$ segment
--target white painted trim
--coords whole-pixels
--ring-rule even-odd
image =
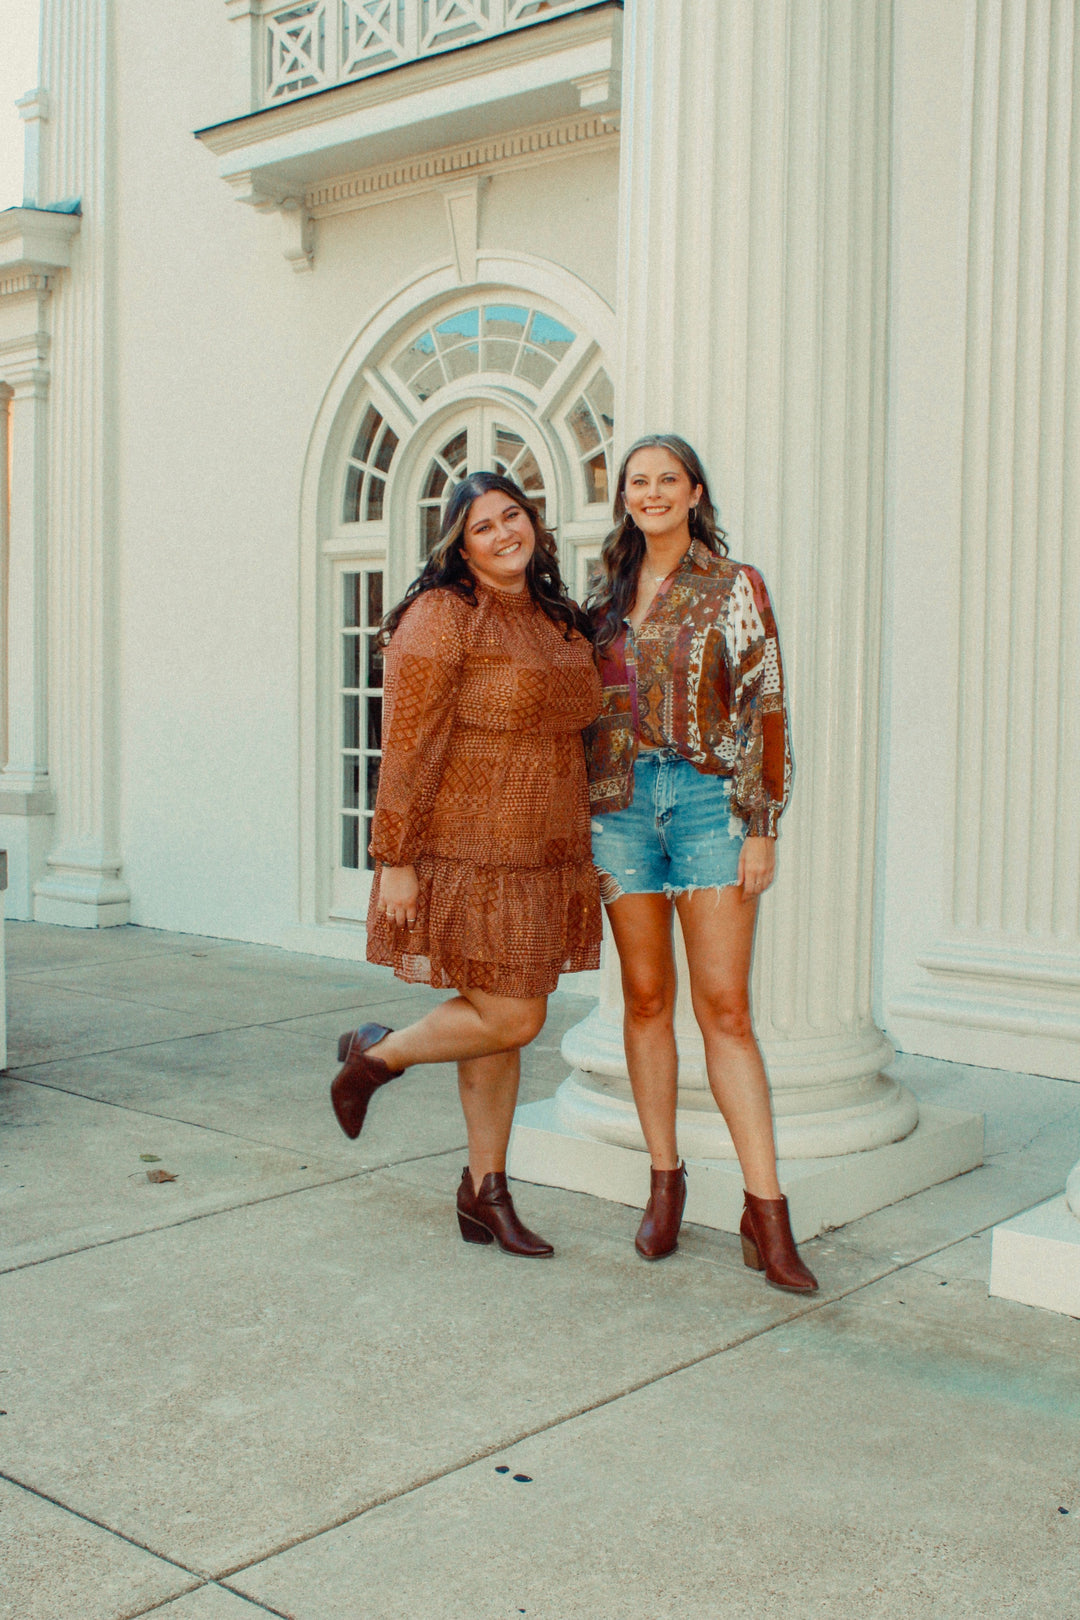
[[[488,290],[542,299],[563,312],[576,331],[590,333],[603,355],[611,355],[615,334],[615,313],[593,288],[567,270],[537,256],[479,251],[476,286],[462,289],[450,264],[433,265],[401,285],[358,330],[334,370],[317,411],[304,457],[298,526],[299,624],[298,922],[302,930],[319,930],[329,900],[329,875],[322,799],[332,750],[318,702],[323,679],[318,659],[330,636],[330,607],[320,589],[320,571],[325,561],[324,541],[341,539],[335,506],[339,491],[338,475],[368,373],[395,342],[445,304],[473,295],[481,299]],[[431,417],[459,396],[444,389],[433,403]],[[547,434],[549,446],[565,464],[566,453],[557,434]],[[566,464],[555,467],[561,489],[569,489]],[[411,432],[421,431],[427,415],[421,411]],[[482,394],[477,381],[460,398]]]

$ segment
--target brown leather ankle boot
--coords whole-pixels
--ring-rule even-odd
[[[338,1045],[338,1060],[344,1065],[331,1085],[331,1101],[339,1123],[347,1136],[354,1141],[362,1129],[371,1097],[378,1088],[400,1075],[404,1071],[391,1069],[385,1062],[367,1050],[392,1032],[388,1027],[372,1023],[341,1035]]]
[[[551,1257],[554,1252],[553,1247],[521,1222],[514,1208],[504,1172],[489,1172],[483,1179],[479,1191],[475,1193],[470,1168],[465,1166],[457,1195],[458,1222],[462,1238],[467,1242],[489,1244],[494,1240],[504,1252],[523,1257]]]
[[[657,1260],[673,1253],[678,1245],[678,1236],[686,1198],[686,1165],[681,1162],[675,1170],[651,1170],[651,1191],[635,1241],[636,1250],[645,1260]]]
[[[744,1212],[739,1226],[745,1265],[756,1270],[764,1270],[766,1281],[773,1287],[795,1293],[809,1293],[818,1290],[817,1280],[799,1257],[790,1227],[786,1196],[776,1200],[765,1200],[744,1192]]]

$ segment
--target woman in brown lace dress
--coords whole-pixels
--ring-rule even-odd
[[[519,1083],[520,1051],[541,1029],[559,974],[598,966],[601,929],[598,887],[591,856],[589,805],[581,731],[600,711],[600,687],[584,617],[562,587],[554,543],[537,510],[510,479],[480,472],[457,486],[427,566],[385,622],[386,663],[383,756],[370,848],[377,861],[369,911],[367,955],[404,979],[458,991],[417,1023],[396,1032],[375,1023],[342,1035],[331,1100],[347,1135],[358,1136],[372,1092],[414,1063],[456,1061],[470,1152],[457,1197],[461,1236],[519,1254],[550,1255],[551,1247],[518,1222],[506,1185],[505,1160]]]

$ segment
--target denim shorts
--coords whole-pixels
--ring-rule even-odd
[[[633,799],[629,807],[592,818],[592,855],[600,876],[601,898],[608,904],[625,894],[662,892],[670,898],[700,887],[718,888],[736,884],[740,856],[746,824],[730,810],[730,778],[704,774],[671,749],[640,750],[634,766]]]

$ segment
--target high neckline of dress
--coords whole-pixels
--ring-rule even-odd
[[[474,576],[474,583],[477,590],[486,594],[500,603],[513,610],[519,610],[523,608],[532,606],[532,597],[527,587],[518,593],[496,587]]]

